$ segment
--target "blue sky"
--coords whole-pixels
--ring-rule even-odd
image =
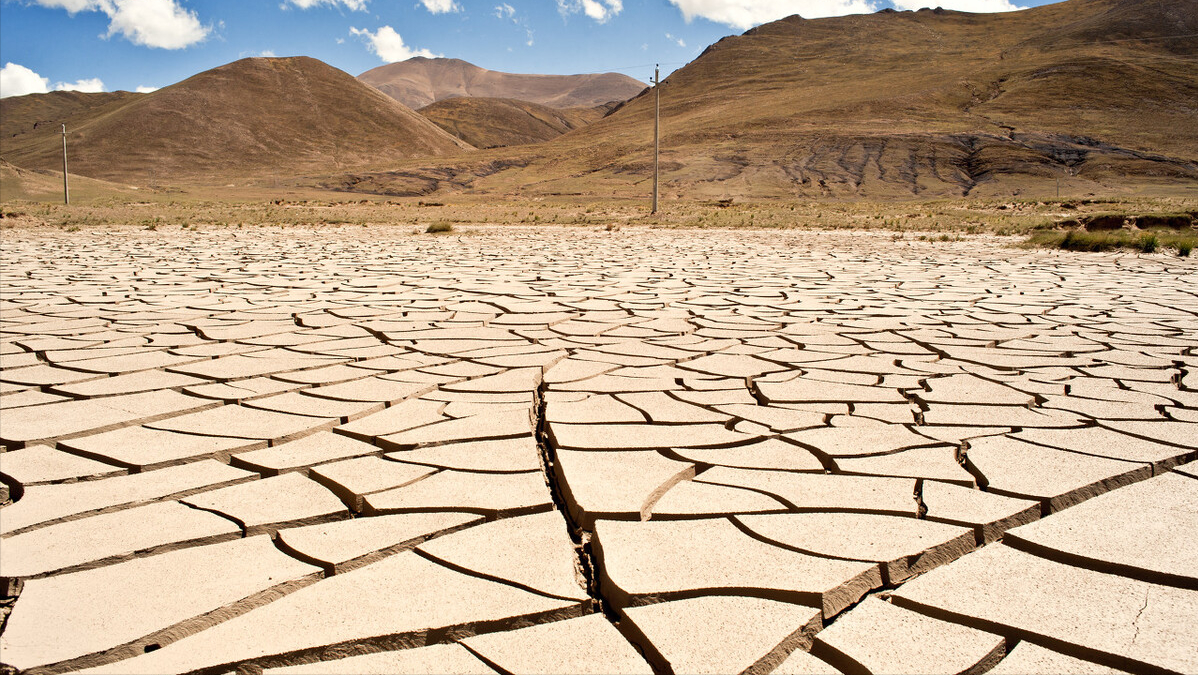
[[[461,58],[482,67],[511,72],[562,74],[617,71],[645,81],[652,75],[652,63],[662,63],[664,74],[684,65],[719,38],[796,12],[808,18],[875,11],[889,6],[912,10],[930,4],[966,11],[997,11],[1047,4],[1045,0],[314,0],[0,0],[0,95],[7,96],[57,89],[132,90],[163,87],[205,70],[248,56],[312,56],[355,75],[371,68],[417,54]]]

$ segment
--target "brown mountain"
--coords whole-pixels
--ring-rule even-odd
[[[555,108],[595,107],[612,101],[623,101],[643,91],[645,84],[627,76],[615,73],[574,75],[538,75],[516,74],[487,70],[458,59],[416,57],[405,61],[386,65],[361,73],[359,79],[413,109],[419,109],[442,100],[455,97],[476,97],[516,99]]]
[[[53,94],[4,99],[2,126],[4,160],[31,169],[60,169],[61,136],[58,116],[69,117],[70,172],[92,177],[130,182],[136,180],[218,182],[233,177],[291,176],[300,173],[376,166],[410,157],[451,155],[469,147],[411,110],[339,70],[310,57],[245,59],[213,69],[149,94],[116,98],[102,105],[72,109],[53,105]],[[32,117],[48,118],[52,122],[13,136],[8,127],[11,108],[14,131],[25,129]],[[27,111],[42,104],[41,114]]]
[[[807,20],[793,16],[717,42],[690,64],[670,75],[661,88],[663,193],[668,197],[869,197],[1052,194],[1058,177],[1068,193],[1127,194],[1149,189],[1198,190],[1198,0],[1070,0],[1018,12],[986,14],[925,10]],[[542,145],[491,151],[470,158],[460,171],[473,172],[485,158],[504,159],[508,168],[472,180],[472,190],[522,194],[643,195],[652,164],[653,94],[645,93],[594,124]]]
[[[8,202],[14,200],[23,200],[47,202],[62,202],[64,189],[61,171],[22,169],[0,158],[0,202]],[[70,192],[73,203],[120,195],[128,197],[145,195],[138,187],[109,182],[77,175],[72,172],[70,179]]]
[[[451,134],[477,148],[488,148],[537,143],[555,138],[574,129],[585,126],[601,118],[610,110],[609,106],[586,108],[558,109],[513,99],[459,97],[441,100],[417,111]]]
[[[62,123],[68,123],[71,127],[75,126],[74,122],[91,114],[98,108],[110,105],[119,106],[144,95],[125,91],[97,93],[88,93],[72,91],[56,91],[51,93],[30,95],[0,99],[0,126],[3,130],[3,135],[0,139],[0,155],[4,152],[11,139],[52,126],[59,131]]]

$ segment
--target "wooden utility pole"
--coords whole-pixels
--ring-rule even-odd
[[[660,130],[660,91],[659,66],[655,66],[655,73],[653,82],[655,95],[655,114],[654,137],[654,171],[652,205],[651,214],[656,214],[658,210],[659,172]]]
[[[70,204],[67,168],[67,134],[65,124],[64,122],[62,125],[63,149],[63,170],[64,192],[64,202],[67,206]]]

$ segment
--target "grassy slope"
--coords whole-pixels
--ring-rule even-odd
[[[983,15],[946,11],[892,12],[814,20],[786,19],[720,41],[689,65],[671,75],[662,88],[663,194],[670,197],[803,197],[861,198],[1052,195],[1059,177],[1066,194],[1130,194],[1141,190],[1192,193],[1198,184],[1198,51],[1198,3],[1193,0],[1073,0],[1020,12]],[[527,195],[630,195],[646,191],[652,156],[652,95],[642,95],[602,121],[542,146],[491,152],[438,166],[433,187]],[[420,173],[418,165],[409,165],[403,180]]]
[[[39,131],[58,131],[62,122],[73,128],[76,121],[88,118],[96,109],[106,106],[118,107],[145,95],[125,91],[98,93],[89,93],[69,91],[56,91],[51,93],[19,96],[0,99],[0,129],[4,130],[0,142],[0,154],[20,137]]]
[[[8,203],[17,201],[44,202],[57,203],[63,201],[63,183],[61,171],[37,171],[19,168],[7,162],[0,160],[0,202]],[[72,173],[69,178],[70,195],[73,204],[88,203],[103,198],[138,195],[138,188],[79,176]]]
[[[646,85],[627,76],[615,73],[575,75],[538,75],[516,74],[487,70],[458,59],[416,57],[402,62],[384,65],[361,74],[359,79],[408,106],[417,109],[448,98],[461,97],[511,98],[556,108],[593,107],[612,101],[623,101],[641,92]]]
[[[676,199],[757,198],[881,200],[959,197],[1052,197],[1059,179],[1063,196],[1132,197],[1145,194],[1198,196],[1198,124],[1198,0],[1070,0],[1020,12],[986,15],[925,10],[810,20],[788,18],[718,42],[662,86],[663,192],[667,204]],[[546,143],[460,154],[441,130],[375,92],[363,94],[352,77],[307,59],[241,61],[127,103],[98,108],[94,119],[78,126],[72,168],[129,182],[164,182],[164,176],[219,186],[249,176],[257,188],[304,186],[393,196],[430,194],[582,199],[640,197],[650,186],[653,96],[643,94],[605,118]],[[59,140],[50,130],[39,142],[5,143],[6,160],[54,169]]]
[[[246,59],[205,72],[161,90],[123,102],[97,107],[70,127],[70,172],[122,182],[160,183],[180,180],[219,184],[238,177],[291,176],[304,171],[346,169],[411,157],[456,154],[467,146],[415,113],[335,68],[307,57],[276,59]],[[61,139],[56,127],[25,133],[5,144],[3,158],[20,166],[37,169],[54,169],[60,161]]]
[[[556,109],[516,99],[456,97],[443,100],[420,109],[418,112],[448,132],[477,148],[488,148],[537,143],[552,139],[600,119],[604,113],[604,108]]]

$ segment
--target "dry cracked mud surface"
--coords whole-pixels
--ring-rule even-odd
[[[1016,250],[996,238],[932,244],[861,233],[480,230],[448,238],[355,228],[259,229],[199,233],[5,231],[0,301],[0,575],[4,587],[0,663],[13,673],[167,673],[1184,673],[1198,671],[1198,473],[1190,464],[1198,451],[1198,263],[1152,256],[1082,255]]]

